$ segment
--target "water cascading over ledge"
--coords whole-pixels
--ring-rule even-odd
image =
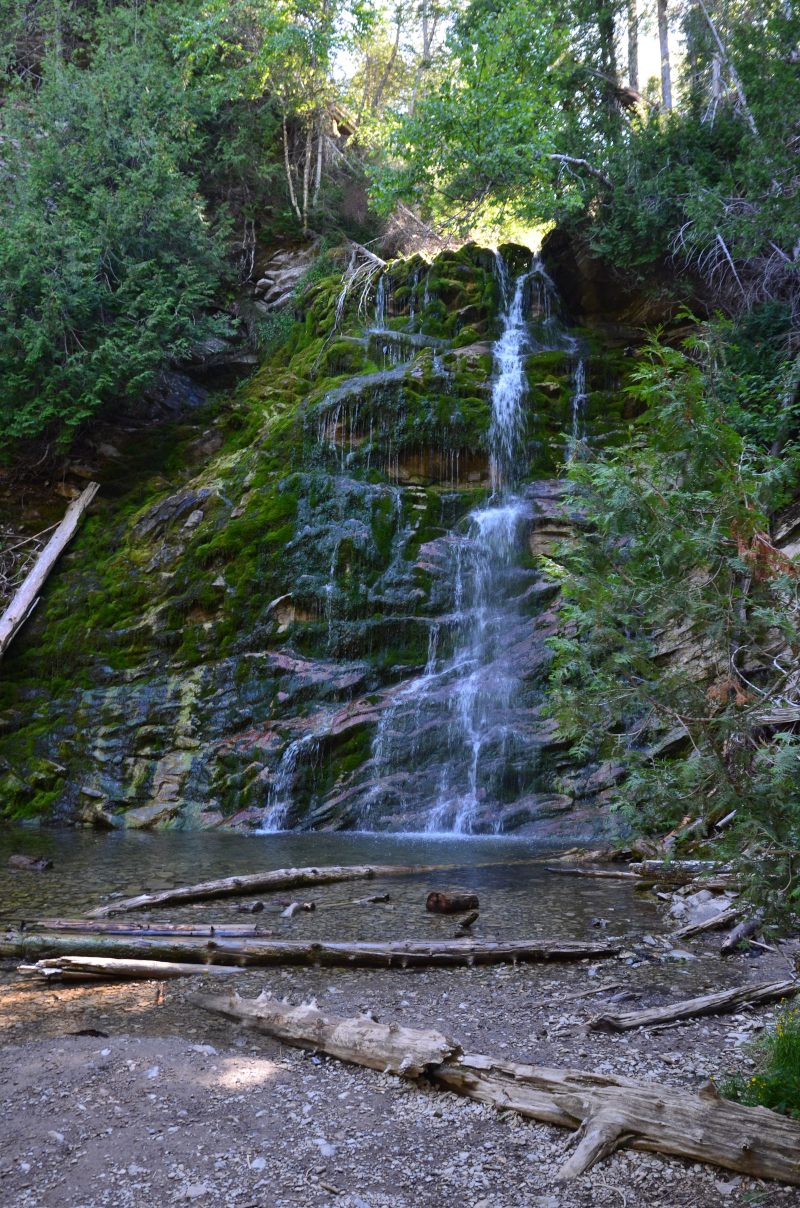
[[[570,524],[559,472],[584,441],[612,439],[621,414],[626,357],[591,334],[569,331],[547,275],[526,249],[510,246],[495,252],[470,246],[434,259],[395,262],[379,280],[375,311],[366,322],[353,301],[331,338],[342,267],[308,287],[292,334],[223,415],[226,443],[170,493],[156,494],[116,529],[120,553],[102,570],[125,584],[131,600],[99,591],[99,573],[62,572],[43,616],[58,637],[61,665],[80,665],[82,680],[48,701],[29,684],[48,642],[27,649],[28,684],[16,693],[14,730],[0,742],[9,769],[0,787],[23,804],[49,795],[49,808],[109,826],[318,827],[590,835],[604,824],[595,802],[608,781],[600,768],[575,769],[542,712],[554,591],[535,562]]]

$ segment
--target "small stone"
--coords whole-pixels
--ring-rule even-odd
[[[56,1143],[60,1145],[64,1143],[64,1135],[54,1130],[49,1130],[47,1134],[48,1138]]]
[[[188,1186],[184,1194],[184,1198],[188,1200],[193,1200],[202,1197],[210,1192],[213,1189],[204,1183],[196,1183]]]
[[[135,1164],[128,1165],[127,1171],[128,1175],[132,1177],[143,1174],[147,1173],[146,1168],[139,1166]]]
[[[183,525],[184,529],[189,529],[197,527],[204,520],[204,513],[198,509],[191,513]]]
[[[150,1069],[144,1072],[144,1076],[149,1079],[152,1079],[158,1076],[159,1072],[159,1066],[155,1066]]]
[[[262,1157],[257,1157],[251,1162],[250,1166],[251,1170],[258,1171],[263,1171],[266,1167],[266,1160]]]
[[[191,1046],[191,1050],[208,1056],[217,1055],[217,1051],[211,1045],[205,1044],[195,1044]]]

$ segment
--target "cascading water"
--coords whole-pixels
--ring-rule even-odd
[[[445,746],[439,753],[436,795],[424,825],[429,832],[471,833],[487,790],[486,785],[520,737],[508,723],[509,707],[519,683],[516,674],[505,669],[501,649],[511,633],[509,598],[520,545],[520,525],[529,505],[512,493],[520,472],[525,424],[524,402],[527,386],[525,359],[531,340],[525,307],[531,305],[529,282],[536,275],[537,305],[546,326],[550,320],[548,282],[537,262],[513,281],[501,256],[496,254],[496,273],[502,296],[501,333],[494,346],[495,375],[492,390],[492,416],[489,436],[492,496],[486,505],[471,512],[467,536],[450,542],[455,561],[453,614],[449,620],[456,633],[454,656],[437,663],[435,643],[429,655],[424,675],[403,686],[383,715],[373,748],[377,799],[385,789],[387,780],[402,798],[403,764],[415,759],[415,738],[408,744],[409,733],[423,743],[427,727],[441,728],[442,712],[446,712]],[[369,825],[369,805],[362,821]]]

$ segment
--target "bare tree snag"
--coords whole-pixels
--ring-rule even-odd
[[[577,1148],[558,1173],[561,1180],[572,1180],[620,1145],[681,1156],[785,1183],[800,1184],[800,1123],[762,1108],[745,1107],[722,1099],[711,1082],[701,1086],[698,1093],[636,1082],[620,1077],[503,1062],[484,1055],[462,1055],[457,1041],[436,1032],[408,1030],[395,1024],[383,1026],[368,1019],[325,1018],[313,1004],[296,1007],[273,1001],[266,992],[254,1001],[222,996],[193,995],[192,1004],[300,1047],[320,1051],[353,1063],[412,1077],[423,1072],[437,1085],[495,1107],[576,1131]]]
[[[435,866],[415,865],[410,866],[376,865],[372,866],[332,866],[316,868],[291,868],[234,877],[142,895],[129,899],[121,899],[88,912],[87,917],[95,918],[163,905],[214,899],[229,896],[245,895],[257,891],[272,891],[378,877],[413,875],[439,870],[452,866],[442,865]]]
[[[357,242],[350,240],[350,245],[360,254],[372,263],[379,267],[383,268],[387,268],[387,262],[382,259]]]
[[[81,518],[99,489],[99,483],[90,482],[80,496],[69,504],[62,520],[0,619],[0,658],[4,654],[10,643],[37,603],[44,585],[60,555],[75,535]]]
[[[265,937],[229,938],[222,934],[207,939],[201,936],[144,934],[108,935],[64,933],[46,934],[23,932],[0,940],[0,955],[24,960],[28,963],[48,957],[87,956],[164,960],[203,964],[226,964],[250,967],[302,966],[400,968],[432,966],[450,968],[487,964],[592,959],[616,955],[622,950],[618,943],[549,943],[540,939],[502,943],[481,941],[469,938],[433,942],[421,941],[330,943],[314,941],[273,941]]]
[[[257,1029],[296,1046],[323,1052],[343,1060],[408,1077],[416,1077],[461,1051],[458,1042],[436,1031],[408,1029],[395,1024],[383,1025],[367,1017],[347,1018],[322,1015],[313,1002],[296,1007],[273,1000],[270,992],[265,991],[257,999],[249,1000],[234,997],[194,995],[188,1000],[195,1005]]]
[[[601,1015],[590,1021],[589,1027],[594,1030],[617,1032],[732,1011],[743,1005],[765,1002],[797,993],[800,988],[800,982],[793,980],[779,982],[759,983],[731,990],[721,991],[666,1006],[613,1015]]]

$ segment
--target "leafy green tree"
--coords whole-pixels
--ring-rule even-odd
[[[49,47],[38,66],[38,87],[20,78],[7,89],[0,115],[0,208],[0,435],[7,440],[58,430],[64,439],[99,408],[141,395],[168,357],[179,358],[209,333],[228,329],[226,322],[209,314],[225,267],[223,229],[211,230],[192,171],[201,150],[194,100],[185,90],[166,40],[176,9],[163,5],[135,11],[120,7],[93,25],[96,42],[88,67],[66,60],[57,42]]]
[[[617,804],[634,827],[658,831],[689,824],[694,839],[703,839],[724,816],[734,815],[727,849],[755,875],[753,893],[777,912],[798,902],[793,870],[800,839],[800,737],[793,732],[800,715],[800,600],[797,567],[769,542],[767,514],[782,492],[789,469],[755,450],[729,425],[717,392],[717,359],[699,336],[682,351],[653,342],[631,389],[644,410],[625,447],[571,465],[576,501],[584,516],[582,531],[562,547],[549,567],[563,582],[562,629],[554,644],[551,709],[580,756],[621,760],[628,773]]]

